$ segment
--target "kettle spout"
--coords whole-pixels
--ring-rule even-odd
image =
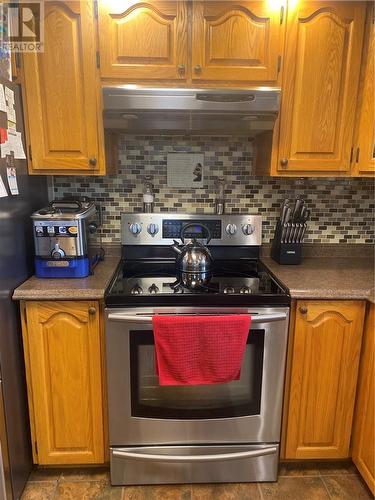
[[[176,254],[181,255],[182,253],[181,248],[180,250],[178,241],[174,240],[172,241],[174,241],[174,245],[171,246],[171,249],[174,250]]]

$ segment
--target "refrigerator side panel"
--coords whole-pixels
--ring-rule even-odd
[[[32,467],[32,461],[23,351],[19,308],[19,304],[12,300],[13,290],[33,273],[33,261],[34,249],[30,214],[48,202],[46,177],[33,177],[28,175],[26,160],[15,160],[15,164],[19,194],[14,196],[10,194],[7,184],[6,160],[0,157],[0,175],[8,190],[8,197],[0,198],[0,316],[1,320],[0,333],[0,366],[1,372],[7,447],[7,457],[3,457],[3,463],[8,459],[11,484],[14,498],[20,497]],[[15,92],[16,123],[17,131],[21,131],[24,142],[24,132],[20,92],[17,86],[0,81]],[[0,127],[7,127],[5,113],[0,113]],[[3,456],[6,453],[3,446]]]

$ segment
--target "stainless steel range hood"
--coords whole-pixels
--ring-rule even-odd
[[[118,130],[127,133],[171,133],[176,134],[187,133],[229,135],[243,135],[254,137],[262,132],[272,130],[280,105],[280,90],[266,87],[254,89],[231,90],[219,89],[143,88],[126,86],[103,87],[104,119],[104,125],[106,129]]]

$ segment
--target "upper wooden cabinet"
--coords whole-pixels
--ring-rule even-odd
[[[187,2],[167,0],[162,1],[143,2],[135,1],[126,2],[102,1],[98,2],[99,12],[99,36],[100,58],[100,70],[102,78],[121,78],[127,81],[138,80],[186,80],[188,59],[187,54],[187,37],[188,33],[187,14]]]
[[[23,93],[27,124],[29,151],[29,173],[70,173],[105,174],[104,135],[102,122],[100,82],[96,62],[96,42],[94,8],[92,1],[45,2],[44,37],[44,52],[23,54]]]
[[[242,1],[238,2],[226,1],[195,1],[191,4],[184,1],[156,1],[145,2],[134,1],[126,2],[103,1],[98,3],[99,15],[99,36],[101,77],[108,79],[123,79],[130,82],[137,81],[156,80],[160,82],[177,81],[197,81],[204,82],[215,81],[229,83],[251,82],[273,84],[278,78],[283,43],[281,16],[283,12],[280,5],[273,9],[268,1]]]
[[[357,93],[360,70],[363,34],[366,8],[366,4],[362,2],[351,2],[301,1],[289,8],[288,14],[283,77],[278,156],[277,165],[273,166],[273,175],[291,175],[349,173]]]
[[[365,480],[374,495],[375,495],[375,434],[374,430],[375,416],[375,305],[371,304],[366,320],[361,360],[356,409],[354,420],[353,447],[352,456],[353,460],[362,476]]]
[[[283,47],[282,30],[283,5],[273,9],[270,2],[262,1],[242,1],[238,2],[226,1],[195,1],[193,5],[192,36],[192,78],[199,81],[256,82],[275,83],[278,78]]]
[[[297,306],[291,366],[289,402],[287,422],[285,459],[300,459],[349,458],[349,448],[361,345],[365,303],[357,301],[312,301],[298,301]]]
[[[375,79],[374,75],[375,71],[375,43],[374,4],[368,6],[368,13],[365,40],[363,54],[357,117],[356,121],[357,125],[354,144],[352,162],[354,175],[367,176],[374,175],[375,171]]]
[[[42,465],[104,463],[103,400],[101,346],[99,314],[99,303],[89,301],[43,301],[26,302],[26,321],[23,326],[23,333],[31,428],[33,440],[34,461]]]

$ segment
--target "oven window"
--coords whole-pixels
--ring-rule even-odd
[[[227,418],[260,414],[264,344],[264,330],[252,330],[249,334],[242,366],[240,379],[226,384],[199,385],[193,386],[160,386],[158,376],[156,375],[154,341],[152,331],[138,331],[130,331],[131,415],[137,417],[172,419],[198,419]]]

